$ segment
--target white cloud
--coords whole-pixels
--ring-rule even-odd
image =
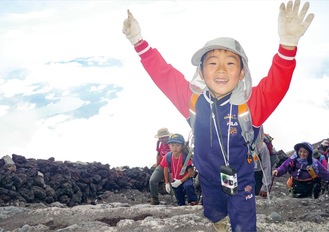
[[[190,61],[192,54],[208,40],[220,36],[230,36],[239,40],[247,53],[254,84],[266,75],[278,47],[277,22],[280,1],[117,1],[64,1],[45,1],[42,7],[36,2],[32,5],[13,4],[10,12],[0,15],[0,20],[7,23],[0,30],[0,72],[3,79],[13,70],[18,69],[25,70],[23,77],[13,80],[0,80],[0,122],[1,136],[0,156],[13,153],[35,158],[47,158],[54,156],[57,160],[88,161],[96,161],[108,163],[112,166],[151,166],[155,161],[155,148],[156,140],[154,136],[159,128],[166,127],[172,132],[182,133],[186,138],[190,130],[185,120],[151,80],[139,61],[139,57],[121,31],[123,21],[126,17],[126,10],[130,9],[141,24],[143,37],[161,52],[165,59],[190,79],[195,70]],[[265,130],[275,138],[274,143],[277,149],[291,150],[295,143],[305,140],[316,141],[329,136],[328,84],[328,67],[329,33],[324,30],[327,26],[329,5],[327,1],[311,1],[310,11],[316,15],[313,23],[301,40],[297,55],[297,65],[290,89],[282,102],[265,124]],[[103,97],[107,105],[102,105],[97,114],[87,118],[76,118],[65,113],[91,102],[71,91],[89,83],[95,84],[90,91],[96,95],[110,85],[124,88],[117,93],[117,98]],[[123,66],[109,67],[84,67],[77,63],[60,64],[80,57],[100,57],[113,58],[123,62]],[[59,102],[41,107],[24,101],[10,106],[10,100],[17,94],[22,94],[27,97],[35,93],[43,93],[48,101],[58,97]],[[23,106],[19,111],[11,112],[17,105]]]

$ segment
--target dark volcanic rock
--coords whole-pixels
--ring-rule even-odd
[[[118,169],[112,168],[107,164],[102,164],[97,162],[89,163],[77,163],[57,161],[53,158],[47,160],[37,159],[27,159],[21,155],[12,154],[12,162],[8,156],[0,160],[0,205],[10,205],[18,202],[29,203],[39,203],[50,204],[57,201],[71,207],[76,205],[95,202],[99,198],[101,194],[107,191],[116,191],[128,189],[136,189],[142,192],[148,192],[148,181],[153,170],[146,167],[142,169],[140,168],[132,168],[126,167]],[[8,169],[8,163],[12,165]]]
[[[48,160],[42,160],[26,159],[21,156],[13,155],[14,164],[8,165],[8,160],[0,159],[0,203],[4,207],[0,207],[0,232],[11,232],[32,231],[39,232],[56,231],[61,232],[65,231],[134,232],[164,232],[171,231],[180,232],[191,231],[210,232],[214,231],[211,222],[204,217],[202,205],[177,207],[174,198],[164,192],[161,185],[160,205],[154,206],[149,204],[148,180],[153,170],[146,168],[130,168],[126,167],[117,169],[98,163],[90,163],[86,164],[56,161],[52,158]],[[287,175],[275,178],[271,194],[267,200],[256,196],[257,212],[257,232],[293,231],[328,232],[329,224],[329,197],[327,189],[318,199],[307,198],[303,199],[291,198],[290,193],[286,186]]]

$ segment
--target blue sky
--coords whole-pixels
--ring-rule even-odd
[[[79,0],[71,1],[30,1],[0,0],[0,150],[0,156],[18,154],[30,158],[35,158],[77,161],[91,162],[96,161],[116,166],[151,166],[155,161],[155,134],[160,127],[167,127],[172,132],[178,132],[187,137],[190,129],[184,119],[152,82],[140,64],[139,59],[132,46],[122,33],[122,24],[129,8],[141,25],[143,37],[161,52],[168,62],[181,71],[190,80],[195,70],[190,61],[192,54],[208,40],[221,36],[230,36],[239,40],[247,54],[254,86],[266,75],[278,46],[277,21],[279,5],[283,1],[196,1],[118,1]],[[296,68],[291,86],[285,98],[265,124],[265,131],[273,135],[275,148],[290,151],[296,143],[302,141],[316,142],[329,136],[329,33],[326,29],[329,22],[329,2],[324,0],[310,0],[310,12],[315,13],[315,18],[309,29],[301,39],[298,48]]]

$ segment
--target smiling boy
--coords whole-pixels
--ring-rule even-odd
[[[280,44],[278,53],[274,55],[272,64],[267,76],[262,79],[257,86],[252,87],[251,77],[248,66],[248,59],[240,43],[233,38],[221,37],[209,41],[192,56],[192,63],[197,69],[191,82],[187,81],[181,73],[165,61],[157,49],[151,47],[142,37],[139,24],[128,9],[128,18],[124,21],[123,32],[134,47],[139,56],[144,67],[154,82],[188,121],[190,116],[189,107],[190,98],[194,92],[200,94],[195,105],[196,116],[193,130],[194,134],[194,153],[193,162],[199,173],[199,179],[202,191],[204,214],[213,224],[217,232],[228,229],[227,216],[230,220],[232,231],[256,231],[256,206],[255,197],[254,163],[247,160],[248,151],[238,119],[238,106],[247,102],[252,118],[253,129],[256,135],[260,127],[273,112],[285,95],[288,89],[296,63],[295,57],[299,40],[312,22],[314,15],[310,14],[305,18],[309,5],[305,3],[299,15],[300,0],[296,0],[294,4],[291,0],[286,5],[282,3],[280,7],[279,22],[279,30]],[[226,183],[222,181],[221,176],[228,177],[237,190],[228,193]]]

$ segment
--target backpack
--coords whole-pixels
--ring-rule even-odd
[[[273,139],[275,139],[268,134],[264,134],[264,141],[270,153],[270,155],[275,155],[276,153],[274,150],[274,148],[272,142]]]
[[[187,167],[187,163],[189,159],[187,159],[188,156],[189,155],[184,152],[180,153],[183,155],[182,163],[183,165],[181,170],[179,174],[179,175],[183,175],[185,172]],[[172,156],[172,152],[168,152],[166,155],[166,160],[168,164],[168,170],[171,174],[171,166]],[[183,173],[183,174],[180,173],[184,172]],[[184,164],[186,163],[186,165]],[[185,168],[184,166],[185,165]]]
[[[312,167],[312,163],[311,165],[306,165],[308,166],[303,165],[300,167],[300,171],[301,170],[307,171],[310,175],[312,179],[316,179],[318,176],[314,170],[313,165]],[[289,168],[288,170],[291,175],[296,169],[296,165],[297,159],[295,159],[289,164]]]
[[[238,120],[242,130],[242,135],[245,141],[245,144],[248,148],[248,155],[247,159],[248,163],[252,162],[254,156],[258,156],[260,150],[262,145],[264,132],[263,134],[263,126],[260,127],[258,133],[257,131],[255,136],[255,134],[252,125],[252,121],[248,105],[245,103],[238,106]],[[193,131],[195,122],[196,114],[196,104],[197,100],[200,95],[200,94],[193,93],[190,99],[189,106],[190,118],[189,116],[188,122]],[[193,151],[189,152],[192,153]]]

